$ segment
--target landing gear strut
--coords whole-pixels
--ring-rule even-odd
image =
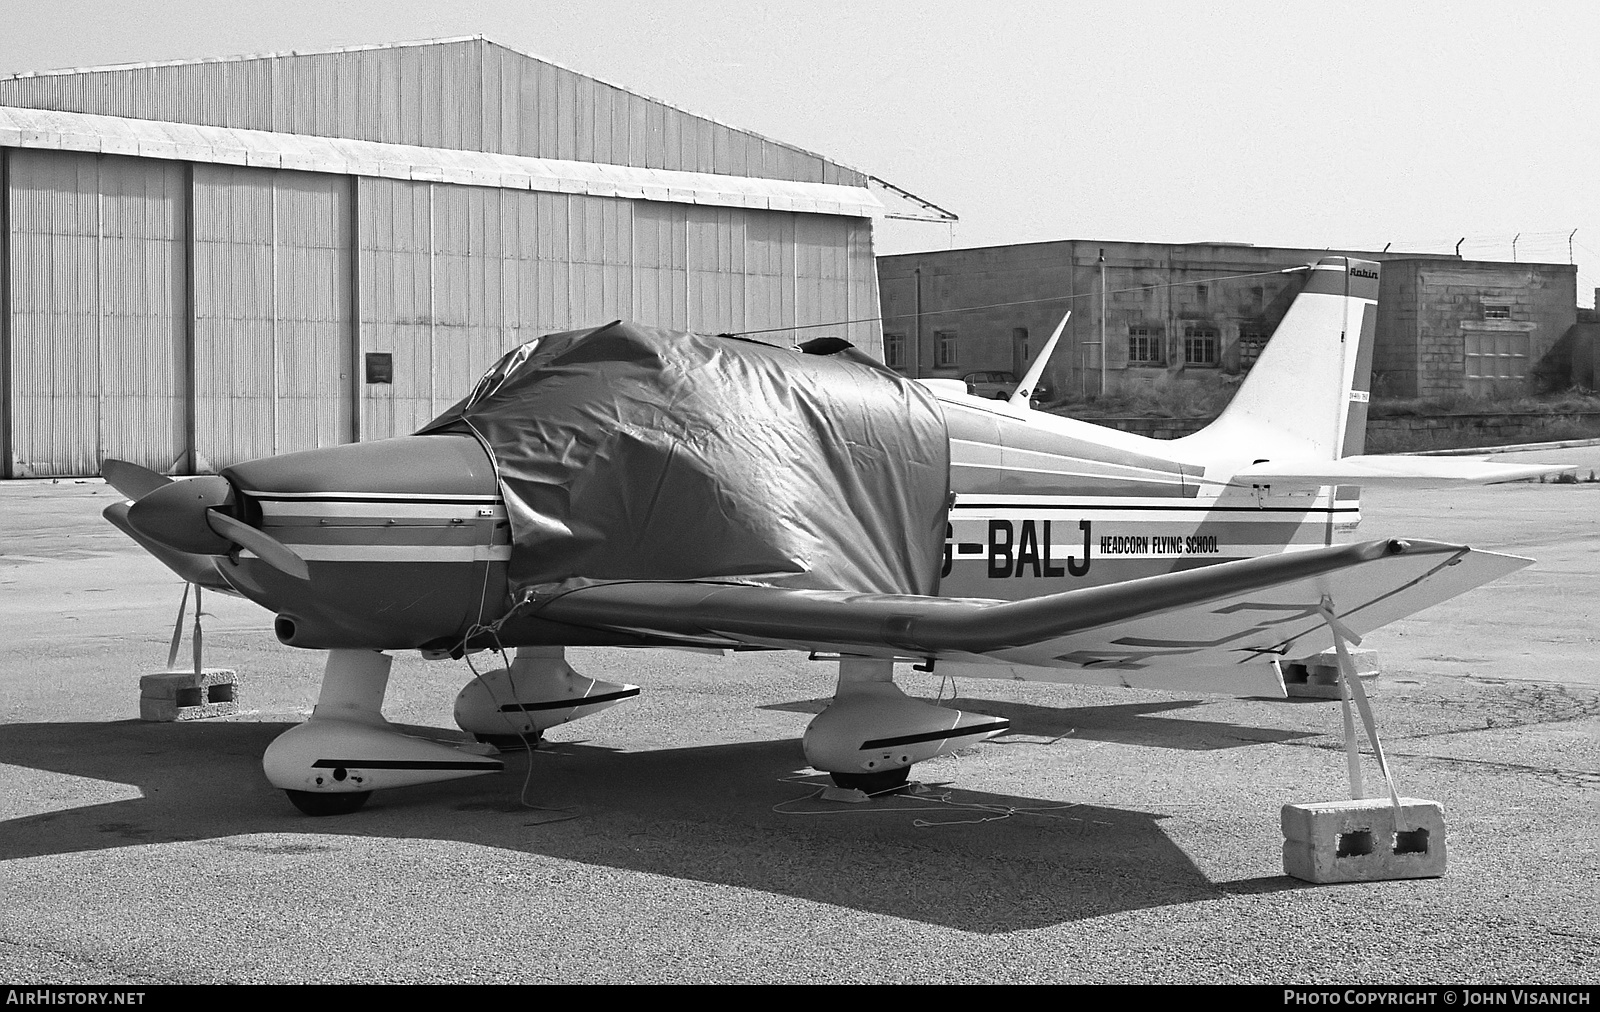
[[[290,801],[302,812],[315,816],[348,814],[362,807],[374,789],[414,785],[497,772],[504,767],[499,761],[446,744],[403,734],[380,714],[392,661],[391,657],[366,650],[334,650],[329,653],[317,706],[308,720],[273,740],[262,760],[268,781],[288,794]]]
[[[840,661],[839,679],[833,703],[809,724],[802,742],[807,760],[814,768],[829,773],[836,786],[869,794],[885,793],[908,783],[911,765],[979,742],[1010,729],[1008,720],[936,706],[907,696],[893,683],[893,660],[844,656]]]
[[[483,741],[507,751],[534,747],[548,728],[587,716],[640,694],[637,686],[592,679],[577,673],[565,660],[565,648],[559,646],[519,648],[510,666],[485,672],[462,689],[455,703],[455,718],[459,727]]]

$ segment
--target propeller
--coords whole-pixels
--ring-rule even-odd
[[[278,570],[301,580],[309,580],[309,572],[306,562],[290,548],[260,530],[216,510],[211,510],[206,514],[209,525]]]
[[[213,475],[175,481],[139,465],[109,458],[102,462],[101,474],[117,490],[134,501],[121,519],[134,533],[169,550],[194,555],[212,556],[229,554],[235,545],[250,551],[277,570],[302,580],[310,578],[306,562],[294,551],[262,531],[238,519],[228,512],[237,500],[232,484],[225,478]]]
[[[102,463],[101,476],[126,498],[135,502],[151,492],[172,482],[171,478],[137,464],[107,457]]]

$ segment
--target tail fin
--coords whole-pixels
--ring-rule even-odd
[[[1199,450],[1224,445],[1260,457],[1286,456],[1331,460],[1363,453],[1379,286],[1379,264],[1342,256],[1324,258],[1307,269],[1306,286],[1296,297],[1228,407],[1216,421],[1202,431],[1177,442]]]

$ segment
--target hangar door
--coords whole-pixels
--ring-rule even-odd
[[[350,179],[305,172],[197,164],[194,169],[195,440],[200,471],[212,471],[245,460],[354,441],[354,406]]]
[[[102,457],[119,457],[164,472],[184,464],[186,415],[185,254],[186,179],[183,165],[171,162],[64,152],[13,150],[6,153],[11,321],[7,419],[12,457],[5,470],[12,477],[97,474]]]

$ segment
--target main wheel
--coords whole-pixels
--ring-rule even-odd
[[[895,769],[866,773],[845,773],[833,772],[829,774],[835,784],[842,788],[859,790],[870,795],[885,793],[903,786],[908,782],[911,766],[907,765]]]
[[[350,814],[361,808],[371,796],[371,791],[329,793],[286,790],[286,794],[295,807],[305,814],[315,817]]]

